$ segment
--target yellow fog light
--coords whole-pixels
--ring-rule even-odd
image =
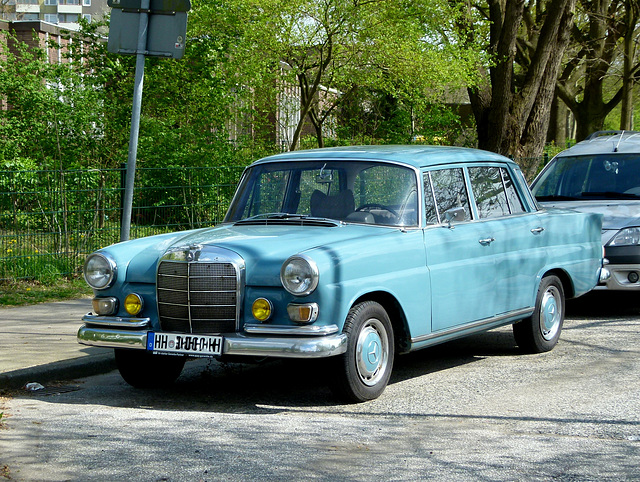
[[[131,315],[135,315],[139,314],[142,310],[143,306],[143,299],[137,294],[133,293],[126,296],[124,303],[124,307],[127,313]]]
[[[298,323],[309,323],[313,322],[317,320],[318,314],[319,309],[317,303],[312,303],[300,304],[290,303],[287,308],[288,315],[291,320]]]
[[[118,304],[118,300],[114,297],[106,297],[104,298],[94,298],[92,301],[92,308],[96,315],[100,315],[102,316],[107,315],[111,315],[117,312]]]
[[[262,322],[268,320],[271,316],[273,309],[272,305],[270,301],[264,298],[258,298],[253,302],[252,309],[252,313],[255,319]]]

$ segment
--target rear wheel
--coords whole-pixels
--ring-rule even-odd
[[[514,336],[519,347],[529,353],[540,353],[552,350],[557,343],[561,332],[564,319],[565,307],[564,289],[560,280],[557,276],[550,275],[543,278],[539,287],[536,301],[535,310],[531,317],[514,324],[513,329]]]
[[[179,376],[183,368],[187,357],[179,356],[154,355],[146,351],[141,350],[115,349],[115,359],[118,370],[125,381],[129,384],[137,388],[154,388],[166,386],[174,382]]]
[[[333,370],[329,375],[331,379],[331,387],[338,396],[352,402],[361,402],[377,398],[383,392],[387,385],[391,374],[394,356],[394,337],[390,320],[384,308],[378,303],[371,301],[367,301],[355,305],[348,314],[343,331],[348,337],[347,351],[331,360]]]

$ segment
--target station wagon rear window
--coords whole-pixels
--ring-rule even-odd
[[[558,157],[536,182],[532,188],[533,193],[539,201],[581,199],[579,200],[602,199],[635,199],[640,198],[640,157],[636,154],[598,154],[594,155],[570,157]]]

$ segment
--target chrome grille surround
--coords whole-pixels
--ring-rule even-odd
[[[195,245],[169,249],[159,260],[156,277],[156,290],[159,321],[163,331],[186,333],[209,334],[229,333],[239,331],[240,325],[245,268],[244,261],[237,253],[218,247]]]

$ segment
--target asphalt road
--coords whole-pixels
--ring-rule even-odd
[[[517,350],[509,327],[398,358],[390,386],[378,400],[356,405],[339,405],[321,382],[323,376],[320,364],[290,361],[251,365],[192,362],[173,389],[140,391],[126,385],[116,372],[67,383],[35,393],[18,392],[8,403],[6,427],[0,431],[0,468],[6,463],[11,480],[294,480],[307,479],[330,480],[562,480],[640,480],[640,308],[636,297],[594,296],[570,305],[560,343],[550,354],[524,355]]]

